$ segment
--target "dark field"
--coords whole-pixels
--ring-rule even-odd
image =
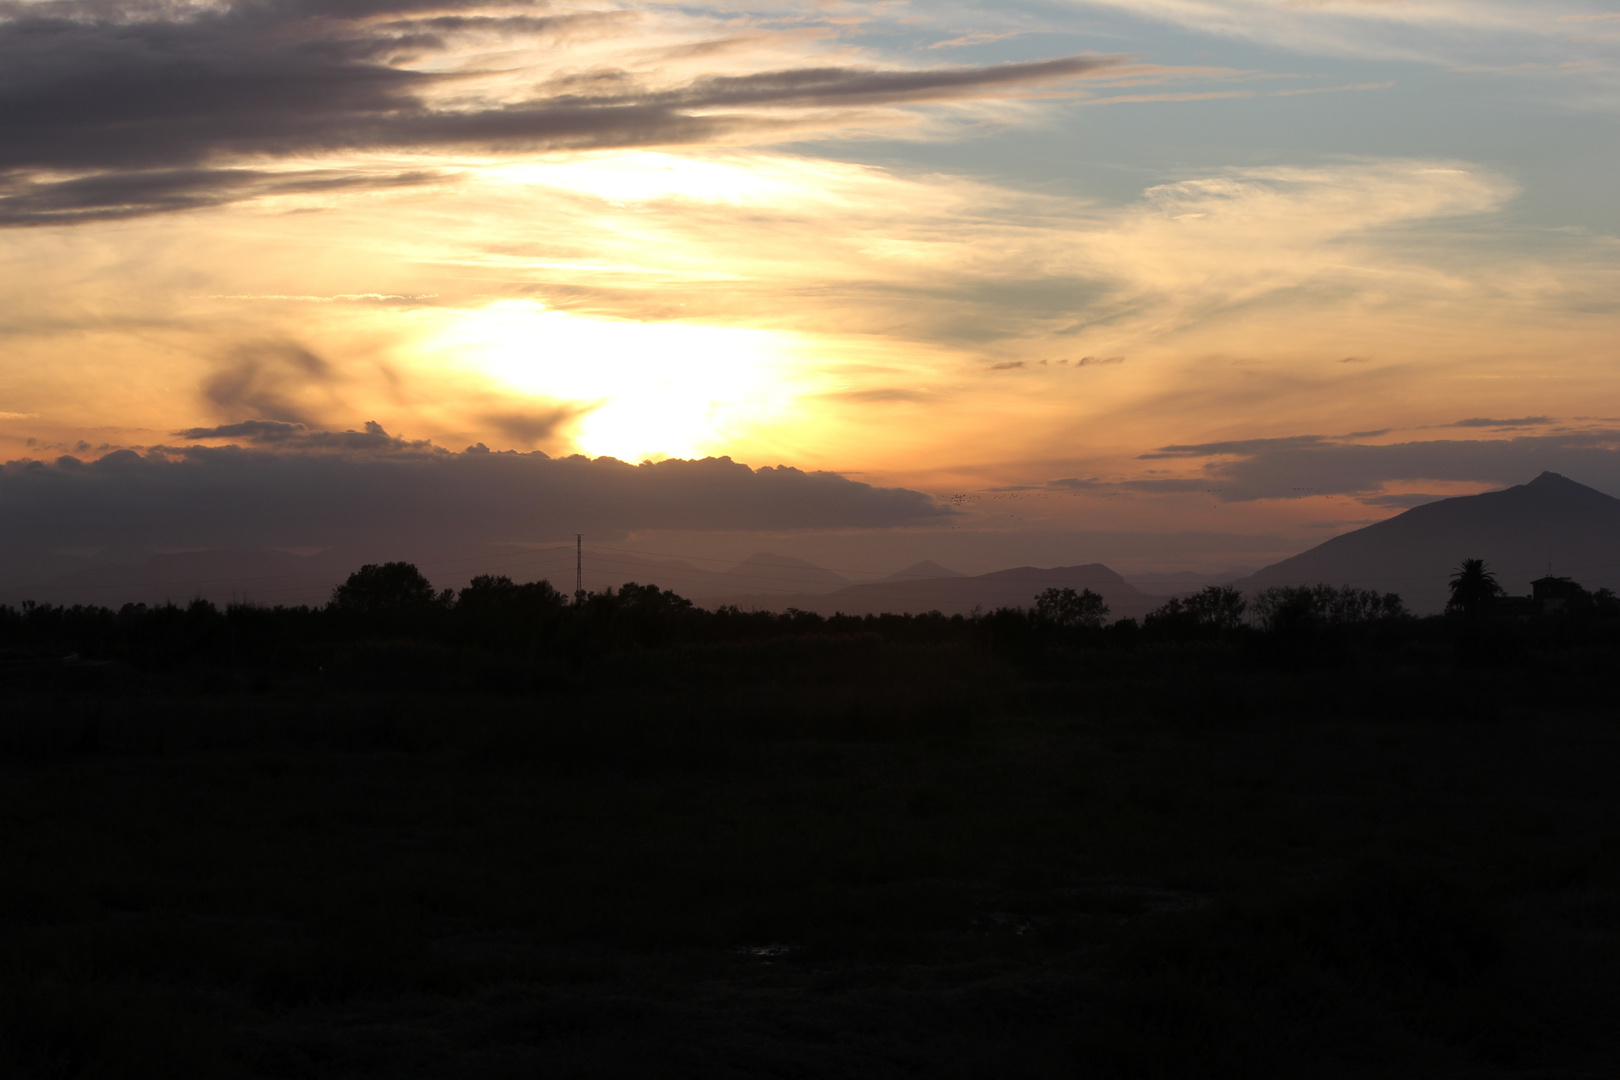
[[[262,1076],[1052,1077],[1611,1076],[1620,1062],[1620,741],[1612,649],[1567,646],[1492,664],[1413,646],[1334,664],[1257,661],[1241,644],[1085,645],[1010,656],[991,647],[813,636],[749,643],[694,644],[597,658],[500,694],[413,684],[413,673],[461,662],[427,647],[380,643],[337,675],[97,668],[71,677],[0,684],[0,1074],[19,1077]]]

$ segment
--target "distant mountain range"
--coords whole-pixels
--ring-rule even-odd
[[[208,551],[165,553],[101,563],[61,573],[42,583],[0,588],[0,602],[15,603],[27,599],[68,605],[81,604],[117,607],[127,603],[187,603],[200,596],[221,605],[244,600],[268,605],[322,603],[330,597],[333,587],[357,566],[346,566],[331,556],[304,557],[275,551]]]
[[[275,551],[203,551],[155,554],[133,553],[65,571],[26,584],[17,580],[0,587],[0,604],[30,599],[62,604],[186,603],[199,596],[219,604],[240,601],[268,604],[321,604],[329,598],[335,585],[364,563],[402,559],[415,562],[437,587],[459,588],[479,574],[504,574],[520,581],[547,579],[564,594],[574,591],[576,551],[574,546],[493,549],[481,555],[329,550],[304,556]],[[594,592],[632,582],[657,585],[695,599],[718,596],[787,597],[824,594],[850,586],[850,579],[800,558],[761,551],[728,568],[709,570],[680,559],[652,557],[587,546],[584,559],[584,587]],[[894,574],[894,580],[960,575],[935,563],[920,563]]]
[[[751,609],[865,613],[939,610],[949,614],[1007,606],[1030,606],[1038,593],[1049,587],[1091,588],[1106,597],[1116,617],[1144,614],[1161,600],[1138,591],[1113,570],[1099,564],[1049,569],[1024,567],[971,577],[926,560],[870,583],[852,584],[843,576],[796,557],[760,552],[723,571],[704,570],[679,559],[656,559],[619,552],[586,549],[584,583],[592,592],[634,581],[670,589],[711,608],[730,603]],[[0,589],[0,602],[14,603],[27,599],[66,604],[185,603],[199,597],[221,604],[238,601],[272,604],[325,603],[334,586],[365,561],[385,561],[332,550],[308,557],[276,552],[204,551],[153,555],[144,559],[84,567],[37,585]],[[418,559],[418,565],[436,586],[458,588],[479,573],[506,574],[519,581],[546,579],[562,592],[572,592],[575,564],[573,546],[499,552],[474,558]]]
[[[1527,593],[1530,580],[1548,573],[1572,578],[1589,588],[1620,588],[1620,500],[1548,471],[1530,483],[1500,491],[1433,502],[1340,536],[1264,569],[1122,575],[1101,564],[1049,568],[1022,567],[969,577],[928,560],[863,584],[800,558],[761,551],[728,568],[705,569],[688,560],[641,555],[586,545],[584,586],[592,592],[634,581],[672,590],[709,608],[730,603],[746,608],[856,614],[939,610],[948,614],[1029,604],[1045,588],[1089,588],[1105,596],[1113,617],[1141,617],[1172,595],[1226,582],[1248,591],[1280,584],[1346,584],[1400,594],[1415,613],[1438,612],[1446,602],[1449,576],[1464,557],[1484,558],[1510,593]],[[278,552],[201,551],[128,557],[55,574],[48,580],[0,588],[0,603],[27,599],[66,604],[183,603],[200,596],[223,604],[238,599],[267,604],[324,603],[333,587],[364,562],[409,558],[439,587],[459,588],[478,573],[505,574],[519,581],[546,579],[565,594],[574,588],[575,548],[562,545],[538,549],[509,546],[474,556],[458,553],[362,553],[332,549],[308,557]]]
[[[1111,568],[1098,564],[1051,568],[1022,567],[973,576],[960,575],[938,578],[915,578],[892,575],[888,580],[852,585],[828,593],[787,596],[742,596],[705,598],[704,607],[732,604],[745,608],[780,610],[790,607],[822,614],[919,613],[937,610],[946,614],[968,614],[976,608],[988,611],[1000,607],[1031,607],[1036,596],[1047,588],[1088,588],[1102,595],[1109,605],[1112,618],[1140,617],[1163,602],[1163,597],[1144,594]]]
[[[520,581],[547,579],[564,594],[574,591],[576,550],[569,545],[537,549],[505,548],[473,556],[459,553],[441,557],[433,553],[364,553],[331,549],[306,557],[277,551],[203,551],[127,556],[85,566],[27,584],[13,583],[0,589],[0,602],[15,604],[26,599],[65,604],[184,603],[199,597],[221,604],[242,600],[266,604],[321,604],[329,598],[333,588],[363,563],[402,559],[415,562],[436,586],[458,588],[479,574],[504,574]],[[745,594],[766,596],[826,593],[849,585],[851,580],[800,558],[760,552],[724,570],[707,570],[678,559],[649,557],[587,547],[584,562],[584,586],[594,592],[629,582],[652,583],[690,597]]]
[[[799,558],[760,551],[717,577],[712,586],[724,589],[741,587],[753,592],[791,594],[806,592],[827,592],[849,585],[849,579]]]
[[[1620,500],[1552,472],[1545,472],[1531,482],[1499,491],[1447,499],[1422,505],[1387,520],[1335,537],[1305,552],[1269,566],[1233,584],[1247,590],[1282,584],[1346,584],[1400,594],[1412,611],[1422,614],[1441,611],[1449,595],[1449,577],[1464,558],[1483,558],[1509,593],[1528,594],[1530,581],[1547,574],[1569,577],[1590,589],[1620,586]]]
[[[1122,576],[1100,564],[1049,569],[1026,567],[975,576],[925,577],[904,571],[886,581],[854,585],[816,595],[735,596],[706,599],[706,606],[724,602],[778,610],[790,606],[826,614],[941,610],[947,614],[1000,606],[1028,606],[1036,594],[1048,587],[1091,588],[1109,601],[1112,617],[1141,616],[1172,595],[1191,592],[1210,584],[1231,584],[1248,592],[1280,584],[1345,584],[1400,594],[1412,611],[1423,615],[1444,609],[1450,576],[1464,558],[1484,558],[1509,593],[1528,594],[1530,581],[1547,573],[1570,577],[1589,588],[1620,588],[1620,500],[1548,471],[1530,483],[1500,491],[1442,500],[1416,507],[1388,520],[1341,535],[1300,554],[1254,572],[1242,567],[1219,573],[1177,572]]]
[[[1152,595],[1166,597],[1199,590],[1211,584],[1228,584],[1256,573],[1253,567],[1244,566],[1211,573],[1187,571],[1126,574],[1124,579],[1142,592]]]
[[[934,562],[925,560],[888,576],[887,581],[894,582],[954,578],[967,576],[959,572],[948,569]]]

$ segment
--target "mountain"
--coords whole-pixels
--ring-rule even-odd
[[[324,604],[335,587],[363,564],[401,559],[415,563],[437,588],[459,589],[479,574],[507,575],[518,581],[549,580],[560,592],[573,593],[576,555],[574,545],[544,548],[491,548],[473,555],[467,552],[327,550],[315,555],[297,556],[275,551],[206,551],[138,556],[97,563],[54,575],[44,582],[0,586],[0,604],[29,600],[65,604],[77,603],[117,607],[127,602],[184,604],[199,596],[220,605],[240,600],[269,605]],[[731,591],[737,587],[714,571],[704,571],[674,560],[657,560],[588,549],[584,563],[586,588],[595,591],[633,581],[658,584],[686,595]]]
[[[680,559],[639,556],[614,549],[594,548],[587,543],[583,555],[583,584],[588,591],[599,592],[610,587],[616,589],[626,583],[652,584],[688,597],[705,595],[733,588],[719,571],[696,567]],[[576,553],[572,544],[565,547],[538,549],[532,561],[506,572],[517,581],[545,579],[565,594],[573,593]]]
[[[1245,566],[1212,573],[1202,573],[1193,571],[1159,572],[1126,575],[1125,580],[1144,593],[1159,596],[1168,596],[1197,591],[1209,585],[1227,584],[1249,576],[1256,572],[1254,568]]]
[[[826,614],[920,613],[937,610],[947,614],[968,614],[976,608],[991,610],[1000,607],[1031,607],[1036,596],[1047,588],[1089,588],[1103,596],[1110,606],[1110,618],[1140,617],[1163,601],[1138,591],[1116,572],[1098,563],[1080,566],[1049,568],[1022,567],[975,576],[894,580],[857,584],[822,594],[775,595],[743,595],[705,600],[703,605],[712,607],[730,603],[745,608],[780,611],[792,608]]]
[[[64,573],[41,585],[3,590],[0,600],[29,599],[66,604],[76,603],[117,607],[129,602],[155,604],[171,601],[181,605],[200,597],[222,605],[235,601],[277,604],[323,603],[348,571],[332,560],[321,556],[304,557],[273,551],[246,551],[207,550],[152,555],[140,561],[92,565]]]
[[[891,582],[921,580],[953,578],[967,576],[959,572],[951,570],[929,560],[925,560],[889,575],[885,580]]]
[[[1620,586],[1620,500],[1552,472],[1545,472],[1531,482],[1499,491],[1447,499],[1419,506],[1390,519],[1336,537],[1305,552],[1265,568],[1234,584],[1249,590],[1282,584],[1345,584],[1400,594],[1414,613],[1425,614],[1442,610],[1447,599],[1449,578],[1463,558],[1482,557],[1509,593],[1528,594],[1530,581],[1548,573],[1569,577],[1590,589]]]
[[[330,549],[307,557],[272,551],[209,550],[166,554],[134,552],[51,574],[34,581],[16,580],[0,584],[0,603],[15,604],[28,600],[52,603],[118,606],[130,602],[183,604],[200,596],[220,605],[243,600],[263,604],[325,604],[334,587],[364,563],[400,559],[415,563],[437,588],[461,589],[477,574],[505,575],[521,582],[545,579],[565,595],[574,592],[576,549],[573,544],[536,548],[494,545],[474,554],[465,550],[365,551]],[[699,568],[679,559],[644,556],[587,545],[583,553],[583,580],[586,590],[597,591],[631,582],[654,584],[691,598],[745,594],[818,594],[848,586],[848,579],[801,559],[761,552],[726,571]]]
[[[832,591],[850,584],[847,578],[802,559],[765,552],[758,552],[721,575],[714,585],[715,589],[739,593],[762,594],[818,594]]]
[[[847,578],[802,559],[761,551],[726,570],[704,569],[680,559],[637,555],[611,548],[593,548],[588,542],[583,553],[584,585],[588,591],[599,591],[633,581],[642,584],[653,584],[689,598],[762,594],[825,593],[850,584]],[[560,591],[573,592],[575,549],[571,546],[532,550],[520,565],[507,572],[517,580],[545,577]]]

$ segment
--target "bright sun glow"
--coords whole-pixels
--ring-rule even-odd
[[[718,453],[745,431],[778,417],[799,393],[793,385],[798,364],[783,336],[771,332],[674,323],[644,323],[579,316],[523,301],[504,301],[465,315],[434,346],[517,394],[545,404],[566,403],[585,410],[568,431],[579,452],[633,461]]]

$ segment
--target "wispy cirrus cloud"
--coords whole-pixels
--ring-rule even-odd
[[[1219,37],[1255,42],[1308,54],[1383,61],[1398,60],[1459,69],[1485,69],[1524,76],[1576,80],[1595,86],[1609,105],[1620,103],[1620,39],[1603,31],[1615,14],[1585,0],[1554,0],[1530,5],[1509,0],[1228,0],[1070,0],[1076,8],[1102,8]]]
[[[1220,0],[1070,0],[1077,7],[1105,7],[1214,34],[1263,41],[1309,51],[1358,53],[1390,45],[1394,32],[1406,33],[1405,45],[1395,44],[1395,56],[1427,59],[1436,40],[1421,36],[1425,30],[1445,34],[1454,49],[1474,47],[1515,37],[1524,48],[1539,40],[1569,39],[1573,27],[1611,19],[1612,15],[1591,3],[1569,0],[1531,5],[1502,0]]]
[[[679,57],[667,50],[636,63],[653,38],[645,24],[676,17],[640,7],[554,13],[543,4],[516,4],[535,13],[511,16],[512,6],[457,0],[434,4],[395,0],[332,7],[283,1],[185,5],[62,0],[48,4],[0,4],[0,225],[57,224],[178,211],[289,193],[443,183],[454,175],[442,169],[389,172],[353,159],[358,155],[404,151],[479,154],[770,141],[881,120],[896,110],[1019,95],[1120,68],[1124,57],[1077,55],[988,65],[911,67],[774,47],[771,34],[726,38],[753,49],[733,58],[721,49]],[[697,18],[684,32],[700,36],[709,23]]]
[[[1467,228],[1454,247],[1445,222],[1497,211],[1515,189],[1504,178],[1468,162],[1346,161],[1313,168],[1229,169],[1157,186],[1123,206],[759,149],[716,148],[699,153],[618,150],[490,162],[449,192],[340,200],[329,213],[237,211],[208,218],[148,219],[133,238],[197,221],[184,248],[132,248],[137,273],[98,276],[92,295],[48,257],[60,244],[50,233],[15,235],[1,308],[18,321],[48,312],[35,297],[148,326],[167,319],[165,354],[144,354],[170,385],[203,385],[196,399],[146,399],[155,385],[112,335],[68,368],[15,364],[0,389],[18,401],[73,400],[92,427],[137,414],[161,430],[259,418],[319,425],[359,410],[457,444],[567,449],[580,423],[549,424],[554,408],[590,409],[588,424],[606,423],[608,399],[642,399],[653,425],[666,422],[673,388],[705,435],[673,446],[590,444],[592,453],[788,452],[801,463],[823,448],[900,440],[900,430],[871,431],[873,409],[905,408],[912,460],[935,460],[963,446],[962,430],[991,441],[998,416],[1024,416],[1022,431],[1065,443],[1075,418],[1145,407],[1150,395],[1201,386],[1185,403],[1153,408],[1156,417],[1187,416],[1236,388],[1213,367],[1174,356],[1184,342],[1261,311],[1330,338],[1326,363],[1349,377],[1375,377],[1408,346],[1385,340],[1368,311],[1421,318],[1495,344],[1494,320],[1568,296],[1560,275],[1507,252],[1484,259]],[[320,380],[265,344],[292,340],[331,365]],[[1512,414],[1483,399],[1402,425]],[[16,329],[17,355],[47,355],[52,332]],[[689,346],[651,333],[672,320],[671,332],[731,326]],[[121,400],[92,411],[83,386],[121,387]],[[1341,366],[1332,361],[1351,351],[1378,361]],[[1376,425],[1347,417],[1334,430]],[[41,285],[54,266],[62,286]],[[658,430],[640,419],[625,431]]]

